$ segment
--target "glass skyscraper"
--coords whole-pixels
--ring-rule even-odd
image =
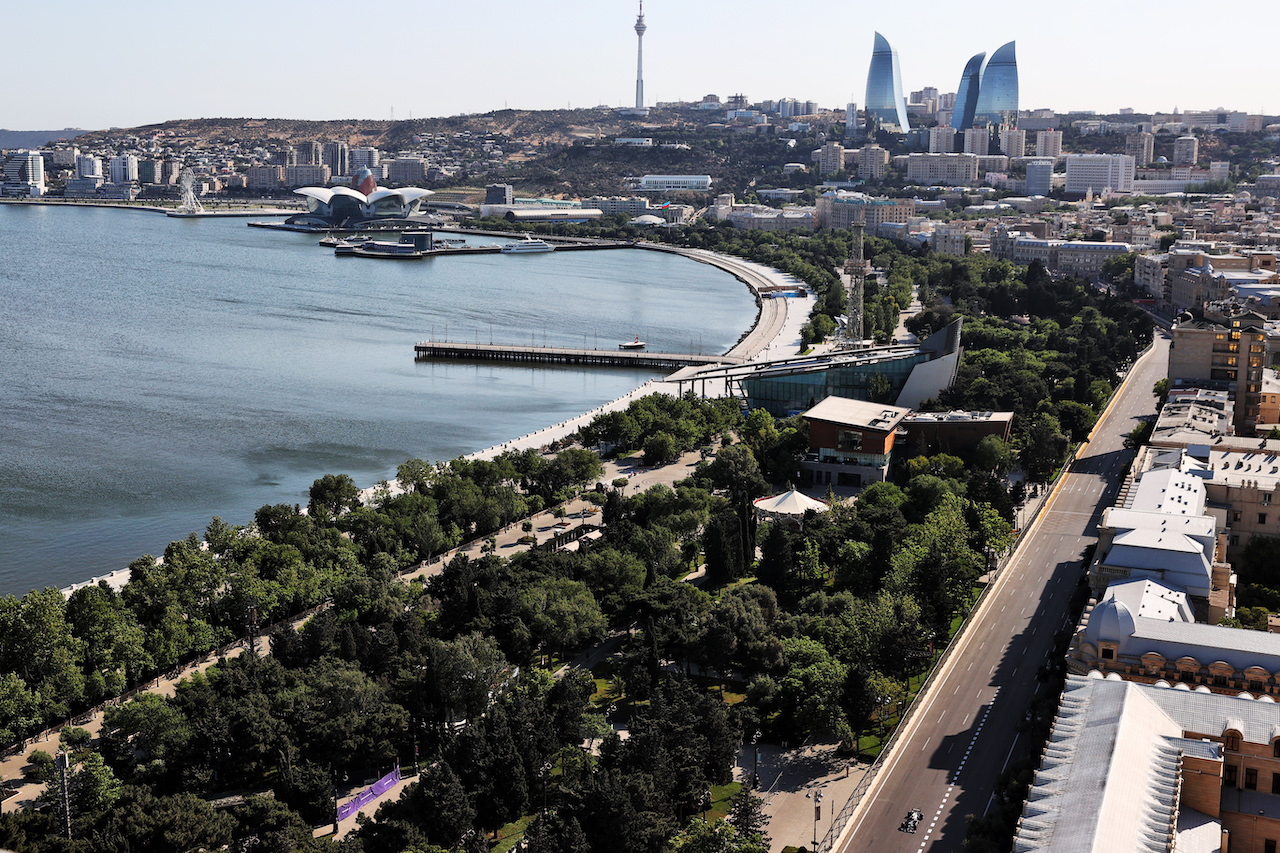
[[[880,129],[905,132],[910,129],[906,109],[897,54],[882,35],[876,32],[873,51],[867,79],[865,102],[866,106],[868,130]]]
[[[972,57],[965,66],[957,92],[951,125],[956,131],[962,131],[972,127],[978,101],[983,61],[986,55],[984,51]]]
[[[1019,90],[1014,41],[1002,46],[994,52],[982,72],[976,108],[972,121],[980,126],[985,125],[1010,127],[1016,125],[1018,112]]]

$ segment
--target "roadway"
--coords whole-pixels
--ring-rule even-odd
[[[1155,415],[1154,383],[1167,373],[1168,336],[1157,329],[1155,347],[1135,365],[1092,434],[1049,497],[1045,507],[982,602],[971,623],[902,731],[895,748],[834,847],[849,853],[896,851],[960,851],[967,827],[965,816],[986,814],[998,776],[1014,755],[1034,747],[1018,730],[1038,687],[1037,672],[1053,655],[1055,633],[1073,627],[1068,605],[1081,577],[1081,554],[1096,538],[1096,524],[1102,510],[1111,505],[1134,453],[1123,448],[1124,437],[1146,416]],[[897,831],[905,815],[915,807],[925,814],[915,835]]]

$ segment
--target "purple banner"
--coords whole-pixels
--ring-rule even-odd
[[[355,798],[338,808],[337,812],[338,822],[343,821],[355,814],[368,804],[375,801],[398,783],[401,779],[401,770],[398,766],[395,770],[378,780],[371,786],[358,794]]]

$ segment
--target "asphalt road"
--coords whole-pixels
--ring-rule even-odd
[[[835,847],[844,851],[960,851],[967,826],[965,816],[986,813],[997,778],[1012,756],[1032,747],[1018,731],[1037,688],[1036,671],[1050,659],[1055,633],[1069,624],[1068,604],[1081,576],[1081,554],[1094,539],[1101,510],[1111,505],[1133,452],[1123,449],[1123,438],[1146,416],[1155,415],[1154,383],[1167,374],[1168,336],[1157,329],[1154,351],[1139,361],[1039,517],[981,605],[972,624],[901,735],[901,739]],[[898,831],[905,814],[918,807],[925,815],[914,835]]]

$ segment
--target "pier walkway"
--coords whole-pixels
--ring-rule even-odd
[[[745,362],[741,356],[650,352],[645,350],[612,350],[429,341],[415,344],[415,359],[420,361],[442,359],[477,361],[498,361],[524,363],[541,363],[676,370],[691,366],[710,365],[736,365]]]

